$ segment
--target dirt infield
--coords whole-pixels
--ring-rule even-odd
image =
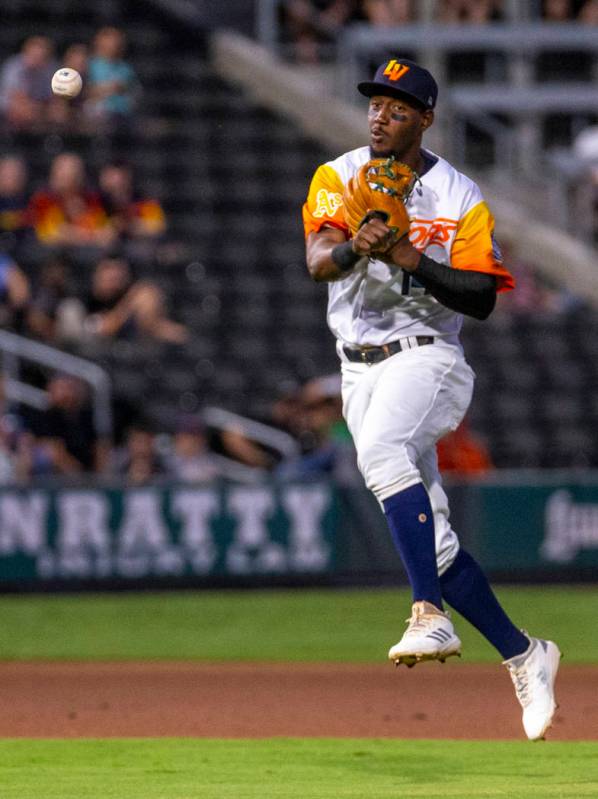
[[[499,666],[479,666],[457,663],[423,664],[411,670],[384,665],[294,664],[211,664],[158,663],[0,663],[0,737],[52,737],[177,736],[226,737],[315,736],[489,739],[521,739],[520,712],[507,673]],[[557,685],[560,706],[550,738],[558,740],[598,739],[598,667],[562,666]]]

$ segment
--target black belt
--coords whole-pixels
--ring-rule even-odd
[[[346,344],[343,348],[344,353],[350,361],[365,363],[370,365],[381,361],[397,353],[411,348],[409,343],[414,341],[414,336],[409,338],[409,340],[405,339],[395,341],[384,345],[378,346],[351,347]],[[424,346],[434,343],[434,336],[417,336],[415,339],[417,346]]]

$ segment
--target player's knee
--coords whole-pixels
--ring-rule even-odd
[[[358,465],[367,487],[381,500],[419,481],[420,477],[414,459],[410,454],[408,447],[374,439],[360,441],[357,450]]]

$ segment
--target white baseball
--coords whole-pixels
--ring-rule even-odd
[[[55,72],[52,78],[51,85],[53,93],[59,96],[70,98],[76,97],[80,92],[82,88],[82,79],[80,74],[75,70],[67,67],[63,67]]]

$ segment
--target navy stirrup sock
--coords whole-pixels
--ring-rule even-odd
[[[483,634],[487,639],[500,653],[505,660],[522,653],[529,647],[529,641],[511,621],[500,605],[480,567],[470,554],[460,549],[454,561],[440,578],[443,599]]]
[[[384,510],[394,543],[400,555],[408,576],[413,594],[413,601],[426,600],[442,610],[442,594],[437,570],[433,514],[428,494],[423,484],[418,483],[383,500]]]

